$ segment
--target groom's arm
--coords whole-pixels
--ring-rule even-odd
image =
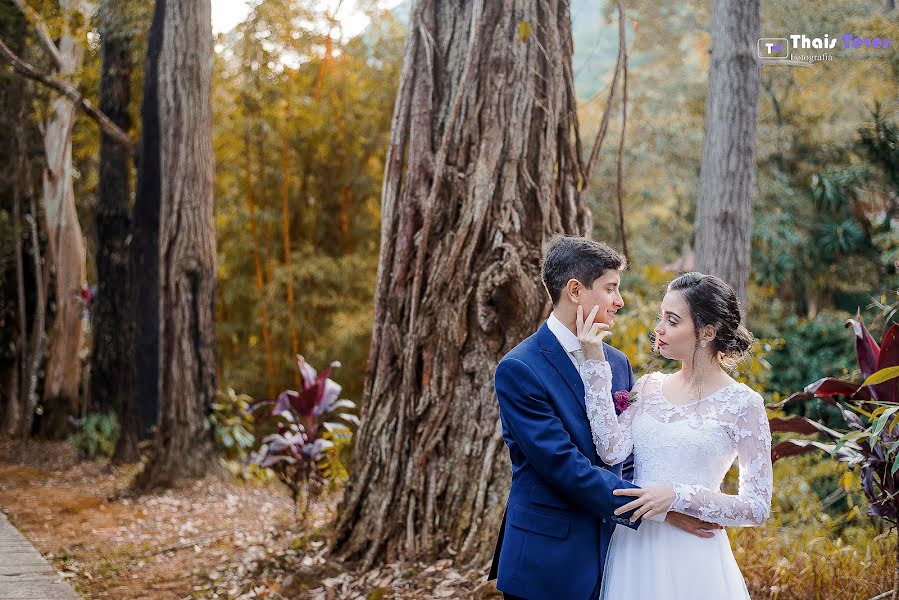
[[[495,375],[495,387],[504,424],[509,430],[513,438],[541,478],[573,504],[597,516],[611,519],[636,530],[642,520],[632,523],[628,520],[633,511],[617,515],[612,514],[614,510],[628,503],[629,497],[612,495],[614,489],[638,487],[595,465],[575,446],[549,401],[547,392],[532,370],[524,362],[507,357],[498,365]]]

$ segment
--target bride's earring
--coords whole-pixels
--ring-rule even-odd
[[[706,340],[701,340],[699,344],[701,346],[699,347],[705,348],[709,345],[708,344]]]

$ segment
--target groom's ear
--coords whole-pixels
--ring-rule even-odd
[[[577,279],[572,278],[567,281],[562,291],[562,295],[564,295],[570,299],[573,303],[577,304],[577,298],[581,289],[582,285]]]

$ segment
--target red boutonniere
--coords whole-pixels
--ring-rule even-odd
[[[616,410],[619,413],[624,412],[631,404],[630,394],[627,390],[623,390],[615,393],[613,397]]]

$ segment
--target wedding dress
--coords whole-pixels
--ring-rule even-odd
[[[597,453],[609,465],[623,461],[633,450],[635,471],[634,483],[641,487],[673,483],[676,498],[669,510],[726,526],[750,526],[762,524],[769,515],[773,481],[770,455],[771,435],[762,397],[744,383],[732,383],[695,402],[675,406],[662,393],[662,382],[667,375],[657,372],[641,377],[631,391],[630,406],[617,417],[611,394],[611,372],[608,361],[585,360],[583,368],[587,412]],[[732,552],[726,530],[715,530],[713,538],[701,538],[664,522],[662,514],[651,520],[644,519],[639,528],[615,527],[602,576],[601,599],[618,600],[749,599],[747,587]],[[720,485],[736,457],[739,467],[739,492],[735,495],[721,494]]]

